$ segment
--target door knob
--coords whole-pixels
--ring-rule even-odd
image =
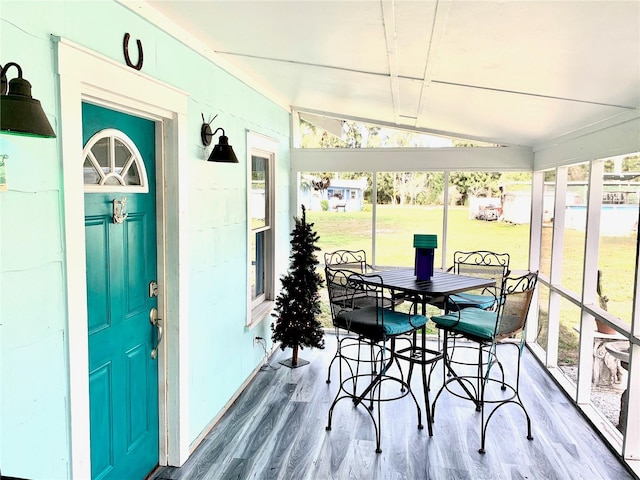
[[[150,310],[149,319],[151,324],[156,327],[157,331],[157,335],[155,345],[151,351],[151,358],[156,360],[158,351],[158,347],[161,341],[163,334],[163,329],[161,324],[161,320],[158,316],[158,311],[155,307]]]

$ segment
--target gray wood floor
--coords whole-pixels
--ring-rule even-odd
[[[363,407],[355,408],[349,400],[340,401],[334,411],[332,431],[325,431],[328,411],[338,389],[338,369],[332,370],[332,384],[325,383],[328,364],[335,350],[335,338],[328,333],[325,350],[303,350],[300,355],[311,364],[294,370],[277,363],[290,357],[290,352],[278,350],[200,445],[182,468],[162,467],[153,476],[153,480],[210,479],[287,479],[305,480],[328,479],[585,479],[636,479],[606,446],[596,432],[572,405],[525,348],[520,391],[533,423],[533,441],[526,440],[525,414],[516,406],[504,406],[490,421],[485,455],[479,453],[479,416],[471,403],[446,393],[438,400],[433,437],[428,437],[427,429],[417,430],[416,410],[410,396],[382,405],[382,453],[376,454],[374,429],[369,416]],[[443,372],[439,363],[432,380],[432,398],[442,381]],[[420,374],[411,381],[418,400],[423,405]],[[509,355],[502,357],[505,368],[515,356],[509,348]]]

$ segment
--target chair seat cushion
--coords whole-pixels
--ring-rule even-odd
[[[340,312],[336,317],[336,322],[340,328],[345,329],[376,341],[410,332],[425,325],[427,321],[426,317],[422,315],[411,315],[404,313],[378,307],[366,307],[355,310]]]
[[[473,307],[483,309],[491,308],[496,303],[496,298],[491,295],[469,294],[460,294],[456,295],[453,295],[448,298],[447,307],[448,311],[456,311],[460,309]]]
[[[461,310],[457,312],[439,316],[432,316],[431,319],[438,327],[447,329],[453,332],[471,336],[476,338],[490,340],[494,335],[497,317],[496,313],[473,307],[469,307]]]

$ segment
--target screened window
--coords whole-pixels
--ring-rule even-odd
[[[633,260],[635,256],[638,243],[638,229],[640,189],[640,154],[636,153],[605,159],[602,183],[602,202],[600,208],[600,220],[598,268],[601,274],[602,294],[607,298],[602,307],[613,315],[628,324],[631,323],[634,292],[635,265]]]

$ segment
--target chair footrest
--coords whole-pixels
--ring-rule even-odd
[[[429,364],[434,363],[443,358],[443,353],[440,351],[415,346],[411,346],[406,348],[401,349],[396,352],[396,357],[409,362],[419,364]]]
[[[344,344],[341,343],[338,357],[345,361],[352,362],[357,362],[365,364],[380,363],[391,356],[391,351],[387,345],[363,343],[359,339],[351,338],[345,338],[340,341],[346,340]]]
[[[458,375],[447,379],[442,386],[440,390],[445,389],[451,394],[459,398],[472,401],[477,405],[481,403],[480,394],[477,390],[476,386],[477,382],[477,376],[471,375]],[[482,402],[486,404],[495,404],[511,402],[515,399],[516,403],[521,403],[518,398],[518,393],[515,387],[496,378],[489,378],[488,383],[485,387],[485,394]],[[489,392],[495,392],[495,389],[490,389],[488,384],[500,384],[500,391],[503,392],[501,397],[488,395]],[[449,386],[454,383],[458,383],[462,392]],[[461,383],[472,389],[473,396],[469,390],[462,387]]]
[[[410,388],[407,382],[397,377],[384,374],[379,375],[374,386],[370,385],[372,374],[357,374],[346,378],[341,383],[340,388],[346,397],[352,398],[356,405],[367,401],[380,402],[394,401],[405,397],[410,394]],[[384,385],[390,382],[397,384],[401,388],[391,390]],[[362,393],[367,389],[366,393]]]

